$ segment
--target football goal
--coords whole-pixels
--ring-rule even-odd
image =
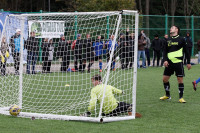
[[[0,101],[0,114],[9,115],[9,107],[15,104],[22,108],[19,117],[42,119],[73,120],[99,122],[107,122],[114,121],[135,119],[136,105],[137,60],[138,40],[138,11],[124,10],[123,11],[103,12],[81,12],[59,13],[11,14],[6,17],[3,28],[0,40],[0,48],[6,47],[6,51],[9,52],[9,57],[3,52],[1,52]]]

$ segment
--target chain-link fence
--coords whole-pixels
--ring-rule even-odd
[[[159,15],[140,15],[140,30],[144,30],[151,40],[153,39],[155,34],[159,35],[160,39],[161,37],[162,39],[165,34],[169,34],[170,27],[173,25],[175,25],[179,26],[181,30],[180,35],[184,37],[185,35],[186,37],[186,33],[189,32],[193,42],[192,56],[194,56],[199,53],[198,52],[197,45],[197,41],[200,40],[200,37],[198,33],[200,30],[200,16],[177,16]]]

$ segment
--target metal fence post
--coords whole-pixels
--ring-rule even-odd
[[[168,16],[169,15],[165,14],[165,34],[168,34]]]
[[[75,15],[75,38],[74,38],[76,41],[77,37],[77,15]],[[76,10],[75,12],[77,12]]]
[[[191,34],[193,46],[192,49],[192,57],[194,54],[194,16],[192,14],[191,19]]]
[[[40,38],[39,41],[39,61],[42,62],[42,47],[41,49],[42,43],[42,38]],[[41,13],[44,11],[40,10],[40,14]],[[40,20],[42,20],[42,16],[41,15]]]
[[[109,16],[107,16],[107,39],[109,39]]]

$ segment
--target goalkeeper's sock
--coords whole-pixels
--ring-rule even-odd
[[[179,83],[179,98],[182,98],[183,97],[184,89],[184,84],[183,83]]]
[[[200,78],[199,77],[196,81],[196,85],[197,84],[200,82]]]
[[[164,82],[164,87],[166,94],[167,97],[170,97],[170,86],[169,82],[165,83]]]
[[[99,62],[99,67],[101,71],[102,69],[102,62]]]
[[[112,69],[116,68],[115,67],[115,61],[113,61],[113,68]]]

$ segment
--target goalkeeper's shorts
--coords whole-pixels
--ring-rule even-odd
[[[117,116],[123,113],[126,113],[130,110],[128,110],[130,106],[131,106],[133,105],[123,102],[119,102],[117,107],[115,108],[117,109],[115,109],[111,112],[108,114],[104,114],[104,113],[101,115],[106,116]]]

